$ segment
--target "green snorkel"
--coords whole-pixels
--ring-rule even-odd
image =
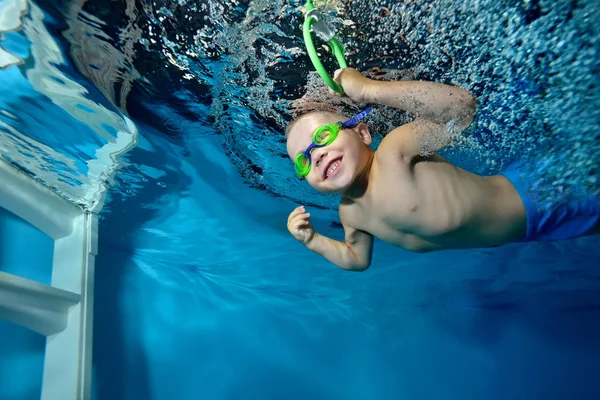
[[[314,6],[312,0],[307,0],[305,6],[306,10],[305,19],[303,26],[303,35],[308,54],[316,70],[323,80],[331,89],[340,94],[344,94],[343,89],[331,77],[321,62],[319,58],[313,42],[311,32],[315,32],[321,40],[326,41],[338,62],[340,68],[348,68],[343,55],[344,50],[342,46],[335,37],[335,31],[325,24],[323,18],[319,19],[320,15],[318,11]]]

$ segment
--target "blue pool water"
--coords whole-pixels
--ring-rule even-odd
[[[0,154],[67,198],[87,208],[102,196],[93,173],[99,165],[119,170],[109,177],[109,192],[100,215],[100,245],[96,264],[93,399],[428,399],[596,399],[600,397],[600,240],[598,236],[556,243],[516,244],[494,249],[413,254],[377,241],[372,267],[361,275],[341,271],[305,250],[289,236],[285,225],[288,213],[300,202],[310,203],[316,229],[341,239],[333,197],[320,198],[295,182],[276,129],[287,114],[281,75],[302,86],[298,71],[285,69],[296,54],[282,51],[276,71],[260,69],[266,63],[243,52],[259,43],[293,48],[293,31],[265,24],[265,14],[297,3],[254,2],[256,23],[219,10],[236,2],[205,2],[207,9],[190,10],[200,3],[183,1],[154,3],[125,1],[120,13],[107,7],[110,2],[24,2],[23,26],[2,34],[0,47],[24,60],[0,71]],[[530,143],[534,133],[519,129],[520,113],[544,114],[555,99],[550,94],[541,110],[527,92],[511,102],[496,99],[518,86],[496,84],[464,69],[452,77],[480,88],[482,98],[499,101],[506,114],[484,113],[474,140],[448,156],[475,170],[495,170],[499,166],[471,164],[482,157],[499,163],[530,153],[518,151]],[[0,400],[39,399],[44,342],[34,334],[0,321]],[[47,277],[48,239],[5,211],[0,214],[0,269],[44,281]],[[533,22],[519,24],[513,12],[522,5],[509,1],[506,21],[486,10],[476,24],[457,29],[457,37],[490,23],[489,36],[501,21],[525,36],[545,31]],[[560,142],[581,150],[593,161],[598,155],[596,141],[569,141],[561,132],[563,121],[552,113],[546,119]],[[551,77],[537,76],[524,49],[506,68],[555,85]],[[433,44],[417,52],[425,74],[449,78],[445,64],[426,64],[425,55],[442,51]],[[158,31],[170,27],[176,31],[199,30],[195,41],[209,43],[203,47],[185,47],[189,38],[169,36]],[[488,132],[503,118],[512,129],[513,145]],[[253,79],[271,92],[246,92],[240,82]],[[565,29],[590,8],[583,7],[554,29]],[[22,260],[15,251],[29,245],[40,251]],[[589,79],[597,58],[580,75],[570,70],[575,80]],[[456,64],[475,56],[455,47]],[[103,158],[97,150],[116,142],[112,157]],[[237,48],[209,29],[213,29],[239,40]],[[582,178],[563,164],[569,173],[563,187]],[[353,18],[374,10],[357,8],[346,13]],[[412,26],[416,41],[425,30],[417,24]],[[211,16],[209,23],[196,27],[204,13]],[[582,111],[576,102],[568,104],[571,114]],[[403,31],[416,22],[404,16]],[[482,54],[476,61],[487,67],[490,62]],[[528,9],[521,14],[525,21],[536,12]],[[560,18],[563,5],[548,15]],[[593,125],[596,113],[580,123]],[[244,14],[250,6],[243,3],[236,12]],[[274,112],[260,106],[279,104]],[[481,144],[487,137],[494,145]]]

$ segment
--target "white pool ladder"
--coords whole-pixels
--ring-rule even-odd
[[[20,170],[0,160],[0,206],[25,220],[49,236],[54,240],[54,251],[51,286],[0,271],[0,317],[29,328],[47,337],[45,353],[41,400],[91,400],[92,364],[93,301],[95,255],[97,254],[98,222],[96,214],[85,211],[67,201]]]

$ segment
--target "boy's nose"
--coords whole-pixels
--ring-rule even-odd
[[[321,161],[325,158],[327,154],[327,150],[326,150],[323,148],[318,148],[313,151],[313,155],[312,156],[315,163],[318,166]]]

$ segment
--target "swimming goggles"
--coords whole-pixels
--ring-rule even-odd
[[[311,153],[314,148],[318,148],[326,146],[330,144],[335,140],[342,129],[351,129],[356,127],[363,118],[370,113],[371,108],[368,108],[345,122],[337,122],[321,126],[315,131],[312,137],[312,142],[305,151],[298,154],[295,160],[295,172],[299,179],[302,180],[308,175],[311,169],[312,162]]]

